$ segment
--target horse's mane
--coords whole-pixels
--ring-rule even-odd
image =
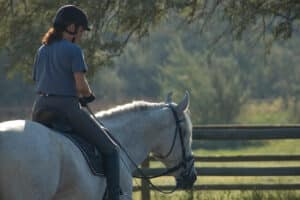
[[[133,102],[122,105],[118,105],[110,109],[98,112],[96,114],[97,117],[105,118],[109,118],[118,115],[127,114],[133,112],[146,111],[158,108],[165,106],[165,103],[161,102],[160,103],[156,103],[144,101],[133,101]]]

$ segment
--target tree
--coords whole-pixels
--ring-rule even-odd
[[[10,67],[6,69],[14,75],[15,72],[25,74],[28,79],[31,73],[31,67],[35,52],[39,45],[39,40],[51,25],[52,19],[58,7],[64,4],[70,3],[78,5],[88,12],[93,29],[88,35],[87,39],[83,44],[86,50],[85,53],[90,65],[90,75],[93,75],[99,66],[110,65],[112,58],[121,54],[129,39],[133,36],[141,38],[148,34],[151,28],[158,24],[171,13],[176,13],[182,16],[183,23],[200,23],[200,30],[205,30],[216,20],[224,20],[223,30],[220,35],[223,36],[225,32],[233,35],[234,37],[241,38],[243,33],[251,31],[256,34],[250,34],[253,39],[255,35],[259,38],[264,36],[266,32],[273,32],[274,39],[285,39],[291,37],[296,23],[299,19],[299,12],[300,2],[293,0],[253,0],[249,1],[237,0],[163,0],[165,1],[155,0],[142,1],[136,0],[105,0],[101,1],[87,0],[69,0],[65,1],[57,0],[50,1],[32,0],[0,0],[0,24],[2,28],[0,32],[0,46],[8,52],[10,57]],[[216,36],[216,41],[221,37]]]
[[[202,29],[206,27],[216,19],[216,17],[220,20],[224,21],[226,25],[221,32],[221,37],[225,33],[229,33],[238,39],[250,32],[250,37],[256,40],[262,37],[264,38],[267,33],[273,33],[273,39],[286,39],[290,38],[295,30],[294,28],[299,20],[300,16],[299,14],[300,2],[293,0],[251,0],[247,1],[241,0],[208,0],[206,1],[196,1],[193,8],[194,12],[190,16],[190,21],[203,20]]]
[[[162,67],[163,75],[161,76],[162,80],[162,90],[164,94],[169,90],[181,91],[176,94],[180,94],[185,90],[189,91],[191,95],[191,110],[198,112],[196,113],[192,113],[194,122],[198,124],[201,123],[208,123],[212,124],[221,123],[227,123],[232,122],[234,118],[239,112],[241,107],[247,98],[249,93],[241,83],[241,74],[236,60],[231,56],[224,56],[216,54],[211,56],[209,61],[207,62],[206,56],[208,52],[204,46],[195,50],[191,50],[183,45],[186,41],[178,36],[175,42],[171,43],[167,60]]]
[[[87,0],[63,1],[55,0],[51,1],[31,0],[19,1],[15,0],[0,0],[0,24],[2,28],[0,32],[0,46],[8,52],[10,59],[11,65],[7,70],[12,73],[17,72],[21,72],[29,79],[31,72],[31,67],[36,49],[40,44],[39,40],[51,25],[52,18],[60,5],[71,3],[77,5],[87,11],[93,30],[88,34],[87,39],[83,44],[86,56],[89,61],[90,68],[89,72],[91,76],[99,66],[108,65],[111,63],[111,58],[120,55],[131,36],[134,35],[139,38],[147,35],[149,28],[159,22],[166,14],[168,10],[173,8],[180,11],[183,5],[178,1],[157,1],[119,0],[105,0],[101,1]]]

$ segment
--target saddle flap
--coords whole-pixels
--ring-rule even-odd
[[[99,176],[104,176],[105,174],[104,168],[103,165],[103,159],[102,155],[97,149],[95,146],[89,143],[80,137],[76,135],[72,134],[68,134],[64,133],[63,135],[70,139],[80,150],[85,158],[93,174]]]

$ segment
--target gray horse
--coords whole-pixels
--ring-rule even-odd
[[[35,122],[23,120],[0,122],[0,200],[64,200],[68,199],[77,200],[97,200],[102,199],[105,191],[106,183],[105,177],[93,176],[80,150],[69,139],[53,130]],[[171,174],[176,178],[178,186],[182,188],[191,188],[196,178],[191,148],[192,136],[192,126],[188,111],[189,97],[187,93],[179,104],[172,103],[170,97],[165,103],[153,103],[140,101],[116,107],[96,114],[97,118],[103,122],[124,149],[121,153],[121,187],[123,192],[122,199],[132,199],[132,174],[140,163],[147,157],[150,152],[167,166]]]

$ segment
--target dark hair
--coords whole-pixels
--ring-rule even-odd
[[[56,41],[57,41],[61,40],[63,36],[63,32],[62,30],[51,27],[44,35],[42,39],[42,44],[47,45],[49,45]]]

